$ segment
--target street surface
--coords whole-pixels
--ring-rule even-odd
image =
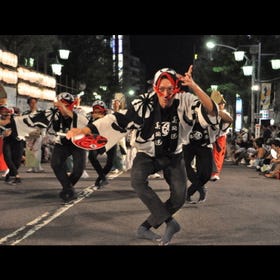
[[[0,181],[0,245],[125,245],[159,245],[148,240],[137,239],[134,234],[139,225],[145,220],[149,213],[130,186],[130,171],[126,172],[109,180],[109,184],[102,189],[95,191],[90,187],[95,180],[96,174],[88,164],[87,168],[90,178],[80,180],[75,188],[79,193],[79,198],[71,204],[63,204],[58,195],[61,188],[48,163],[42,165],[46,173],[26,173],[26,169],[23,165],[20,170],[23,181],[21,185],[12,186]],[[181,226],[181,230],[174,236],[170,245],[180,246],[203,245],[280,245],[280,180],[267,178],[258,174],[254,169],[249,168],[244,165],[240,166],[233,165],[229,162],[225,162],[220,181],[207,183],[208,193],[206,202],[198,204],[185,204],[175,217]],[[168,197],[167,185],[163,179],[153,179],[149,182],[163,200]],[[160,234],[164,234],[165,224],[155,231]]]

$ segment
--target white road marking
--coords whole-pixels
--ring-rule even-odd
[[[53,220],[62,214],[76,204],[80,202],[85,198],[95,191],[94,189],[93,191],[93,185],[91,185],[79,193],[78,194],[78,198],[68,203],[66,203],[61,207],[52,211],[48,212],[46,212],[32,221],[28,223],[24,226],[18,229],[12,233],[0,239],[0,245],[16,245],[40,229],[48,224]],[[108,179],[112,179],[117,177],[123,173],[124,172],[120,172],[117,174],[115,174],[111,177]]]
[[[117,177],[123,173],[123,171],[119,171],[118,173],[112,174],[111,174],[107,176],[109,180],[111,180]]]
[[[65,204],[61,207],[55,210],[50,212],[46,212],[32,221],[10,234],[1,239],[0,240],[0,245],[5,245],[7,244],[12,245],[16,245],[29,236],[33,234],[38,230],[49,223],[56,218],[76,204],[83,200],[85,198],[89,196],[94,191],[91,186],[89,186],[78,194],[78,198],[77,199]]]

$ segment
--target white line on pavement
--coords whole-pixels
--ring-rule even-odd
[[[61,207],[55,210],[50,212],[46,212],[32,221],[28,223],[24,226],[20,228],[12,233],[0,239],[0,245],[5,245],[7,244],[12,245],[16,245],[29,236],[33,234],[38,230],[49,223],[56,218],[73,206],[78,203],[82,201],[83,199],[87,197],[94,191],[91,186],[89,186],[78,194],[78,198],[68,203],[66,203]]]
[[[94,192],[94,191],[91,184],[91,186],[87,187],[82,191],[78,194],[78,198],[68,203],[66,203],[61,207],[52,211],[48,212],[46,212],[32,221],[28,223],[24,226],[18,229],[12,233],[0,239],[0,245],[16,245],[46,225],[66,211],[76,204],[80,202],[85,198],[89,196],[90,194]],[[109,178],[110,180],[115,178],[122,174],[124,172],[120,172],[116,174],[115,174]]]

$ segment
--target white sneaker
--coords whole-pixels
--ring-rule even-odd
[[[84,170],[82,176],[80,177],[84,179],[89,178],[89,174],[85,171],[87,170]]]
[[[221,178],[217,175],[213,175],[215,176],[211,176],[210,180],[213,181],[221,180],[219,179]]]
[[[2,175],[2,176],[4,179],[9,172],[9,169],[7,169]]]
[[[156,173],[149,175],[148,178],[151,179],[157,179],[161,178],[161,175],[157,173]]]

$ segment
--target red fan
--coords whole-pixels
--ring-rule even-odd
[[[95,134],[89,135],[80,134],[71,138],[72,143],[76,146],[83,149],[88,150],[96,150],[104,147],[108,141],[107,138],[100,135]],[[59,133],[58,131],[57,135],[62,136],[66,136],[66,134],[64,133]]]

